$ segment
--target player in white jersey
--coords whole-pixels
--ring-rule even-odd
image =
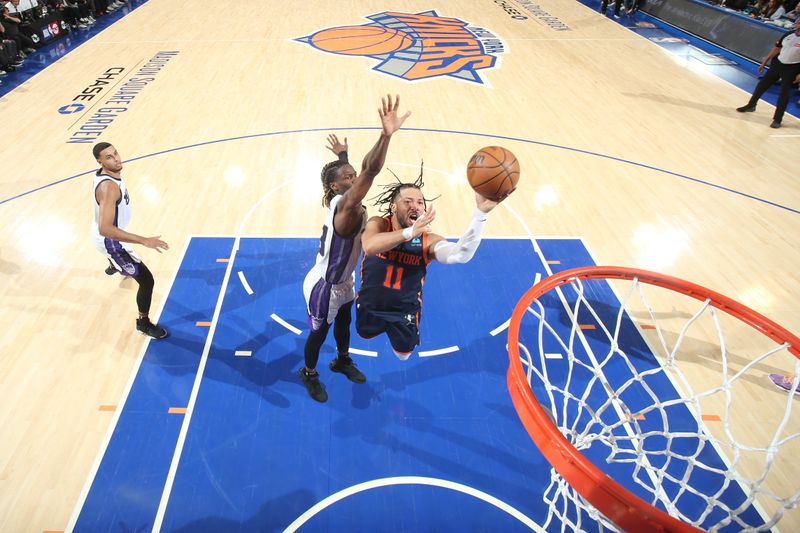
[[[94,146],[93,155],[101,167],[96,173],[94,180],[93,194],[94,200],[94,217],[92,227],[92,238],[96,249],[107,257],[111,266],[117,271],[136,280],[139,285],[136,298],[139,313],[136,322],[136,329],[144,334],[157,339],[165,338],[168,334],[165,329],[151,322],[149,318],[154,282],[153,275],[127,243],[141,244],[160,252],[168,249],[168,245],[158,237],[144,237],[128,232],[127,227],[131,218],[131,203],[129,194],[121,177],[122,161],[115,148],[110,143],[102,142]]]
[[[337,357],[329,364],[330,370],[346,375],[352,382],[361,383],[366,381],[365,375],[357,369],[349,355],[351,312],[354,299],[354,271],[361,252],[360,236],[366,221],[366,211],[362,203],[375,177],[383,166],[391,137],[402,125],[411,112],[398,116],[399,97],[386,96],[379,111],[382,127],[380,138],[363,160],[359,175],[346,159],[347,144],[340,144],[336,135],[329,136],[330,149],[339,156],[339,160],[326,164],[322,169],[321,178],[324,193],[322,204],[328,209],[315,264],[305,278],[303,289],[307,305],[307,317],[310,330],[304,348],[305,366],[298,371],[300,379],[313,399],[324,403],[328,396],[316,370],[320,350],[332,323],[337,347]]]

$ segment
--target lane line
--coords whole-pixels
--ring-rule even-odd
[[[418,357],[428,357],[441,355],[455,352],[461,349],[457,346],[450,346],[450,347],[428,351],[422,351],[418,353]]]
[[[378,357],[378,352],[374,351],[364,350],[356,348],[349,348],[349,353],[353,354],[358,355],[373,357]]]
[[[223,280],[218,296],[210,328],[203,350],[183,421],[160,501],[153,523],[152,533],[160,532],[163,521],[180,460],[202,380],[221,311],[222,304],[227,290],[236,256],[238,252],[243,229],[256,209],[274,193],[293,182],[289,179],[267,191],[256,203],[255,203],[242,219],[236,234]]]
[[[273,320],[281,325],[290,331],[297,335],[299,335],[302,333],[301,330],[289,323],[273,312],[270,316]]]
[[[510,318],[490,332],[490,336],[495,336],[508,328],[511,319]],[[533,286],[537,285],[542,279],[542,274],[539,272],[537,272],[534,279]],[[534,243],[534,248],[536,251],[536,246]],[[529,238],[533,239],[532,238],[529,233]],[[515,212],[509,208],[514,214]]]
[[[490,334],[491,336],[495,336],[503,331],[508,328],[511,319],[509,317],[509,319],[491,331]]]
[[[64,532],[69,533],[73,531],[97,474],[121,415],[143,360],[151,339],[147,337],[144,342],[124,389],[105,436],[90,470]],[[186,239],[171,278],[163,295],[157,313],[153,316],[157,324],[176,279],[192,238],[191,234]]]
[[[240,281],[245,290],[248,294],[253,296],[254,292],[248,283],[242,271],[238,271],[237,274]]]

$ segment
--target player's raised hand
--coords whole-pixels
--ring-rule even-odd
[[[436,214],[435,208],[431,206],[430,210],[426,211],[422,216],[415,220],[412,226],[412,238],[417,237],[424,233],[428,233],[431,231],[430,224],[435,220]]]
[[[149,248],[154,249],[160,253],[164,250],[169,250],[169,245],[165,242],[160,239],[161,235],[158,236],[145,238],[142,243],[145,246]]]
[[[329,134],[327,140],[329,145],[325,146],[337,156],[342,152],[348,151],[348,145],[346,136],[343,143],[340,142],[338,138],[335,134]]]
[[[386,98],[382,98],[382,107],[379,111],[379,115],[381,119],[384,134],[390,136],[399,129],[407,118],[411,115],[411,111],[407,111],[404,115],[398,117],[399,95],[395,96],[394,102],[388,93]]]
[[[488,213],[504,200],[512,193],[516,190],[516,186],[515,188],[508,191],[500,198],[496,200],[490,199],[476,192],[476,204],[479,210],[484,213]]]

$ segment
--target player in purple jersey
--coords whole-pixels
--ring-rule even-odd
[[[136,329],[145,335],[158,339],[166,338],[168,333],[164,328],[150,321],[149,315],[154,285],[153,275],[128,243],[140,244],[160,252],[169,248],[167,243],[161,240],[160,236],[145,237],[126,231],[131,218],[131,200],[121,176],[123,165],[121,158],[114,146],[106,142],[100,142],[93,147],[93,154],[100,166],[94,177],[93,195],[94,199],[94,218],[91,231],[94,244],[97,250],[106,256],[109,262],[110,273],[119,272],[134,279],[139,285],[136,298],[139,315],[136,321]]]
[[[399,129],[410,114],[398,115],[399,97],[386,96],[379,111],[382,127],[380,138],[363,160],[361,171],[357,176],[354,168],[347,162],[346,153],[347,145],[340,143],[334,134],[329,137],[330,149],[339,156],[339,160],[327,164],[322,168],[321,179],[324,193],[322,203],[328,209],[320,240],[320,246],[314,265],[305,278],[303,288],[307,306],[307,317],[310,330],[304,348],[305,366],[299,370],[299,377],[313,400],[325,402],[328,396],[316,369],[320,350],[332,323],[337,347],[337,357],[328,365],[332,371],[342,373],[353,382],[364,383],[367,379],[356,367],[349,355],[351,312],[354,297],[354,270],[361,252],[360,236],[366,222],[366,211],[362,203],[374,179],[383,167],[391,136]]]
[[[433,259],[445,264],[466,263],[472,258],[479,245],[483,228],[488,214],[500,202],[487,199],[476,192],[476,207],[467,230],[457,242],[449,242],[439,235],[430,232],[430,223],[434,221],[436,215],[434,207],[427,211],[427,203],[422,191],[422,172],[414,183],[398,183],[387,186],[385,191],[377,197],[376,206],[380,206],[384,215],[372,217],[367,223],[361,239],[364,253],[361,269],[361,279],[356,308],[356,331],[361,337],[369,339],[385,332],[396,355],[402,360],[406,360],[420,342],[419,325],[422,303],[422,289],[428,263]]]

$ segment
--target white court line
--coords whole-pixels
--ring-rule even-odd
[[[510,318],[490,332],[490,336],[495,336],[509,327],[511,318]],[[534,281],[533,285],[538,284],[541,280],[541,273],[537,272]]]
[[[154,518],[152,532],[156,533],[160,531],[180,460],[199,391],[208,357],[227,288],[244,227],[255,210],[276,191],[290,184],[292,180],[286,180],[264,194],[251,208],[244,217],[237,231],[227,265],[224,278],[219,293],[208,334],[199,363],[195,379],[181,427],[168,473],[165,482],[156,516]]]
[[[800,134],[772,134],[774,135],[770,135],[770,137],[777,138],[793,138],[800,137]]]
[[[441,355],[458,351],[460,348],[457,346],[451,346],[449,347],[435,350],[427,351],[423,351],[418,353],[418,357],[427,357]]]
[[[349,487],[327,497],[310,508],[300,516],[285,529],[283,533],[293,533],[321,511],[341,500],[360,492],[382,487],[396,485],[425,485],[439,487],[463,493],[488,503],[505,512],[538,533],[546,533],[543,529],[530,518],[512,506],[478,489],[450,481],[435,478],[412,476],[384,478],[369,481]]]
[[[117,408],[114,413],[105,436],[99,450],[68,523],[65,529],[65,533],[71,533],[75,526],[105,454],[137,375],[151,339],[147,337],[144,342],[139,355],[131,371],[130,376],[120,399],[117,403]],[[164,293],[158,311],[154,316],[157,323],[165,305],[192,238],[191,234],[186,240],[177,262],[175,269]]]
[[[544,357],[547,359],[563,359],[563,354],[559,353],[544,353]]]
[[[236,351],[235,351],[234,355],[238,357],[245,357],[252,356],[252,351],[238,350]]]
[[[714,439],[708,441],[725,464],[731,470],[731,462],[729,457]],[[767,512],[759,500],[754,500],[752,504],[756,510],[761,516],[765,523],[769,521],[770,513]],[[670,373],[664,373],[676,392],[683,396],[683,389],[679,382]],[[617,301],[624,308],[622,304],[623,300],[620,295],[616,286],[608,283],[609,287]],[[695,417],[695,421],[699,427],[703,427],[703,432],[708,435],[712,434],[707,425],[701,418]],[[650,342],[642,337],[651,354],[658,362],[661,365],[660,357],[656,355],[659,351],[652,348]],[[589,254],[592,261],[596,266],[598,264],[595,255],[586,243],[583,244]],[[737,481],[741,491],[746,492],[742,487],[742,483]],[[631,321],[635,322],[626,310],[626,314]],[[582,337],[583,333],[579,331],[578,335]],[[777,526],[772,528],[777,531]]]
[[[495,336],[506,329],[509,326],[511,318],[505,321],[505,322],[494,329],[490,332],[490,336]]]
[[[238,271],[238,276],[240,281],[248,295],[253,295],[254,293],[247,281],[242,271]]]
[[[281,325],[290,331],[297,335],[301,335],[301,330],[295,327],[273,312],[270,316],[273,320]]]
[[[359,349],[350,347],[352,348],[349,348],[349,353],[353,354],[366,356],[373,357],[377,357],[378,353],[374,351],[364,350]]]
[[[531,243],[535,254],[540,260],[547,276],[553,275],[553,271],[550,267],[539,246],[536,239],[525,221],[511,206],[509,201],[503,201],[500,205],[509,211],[512,215],[524,229],[528,237],[528,239]],[[513,201],[513,197],[508,199]]]

